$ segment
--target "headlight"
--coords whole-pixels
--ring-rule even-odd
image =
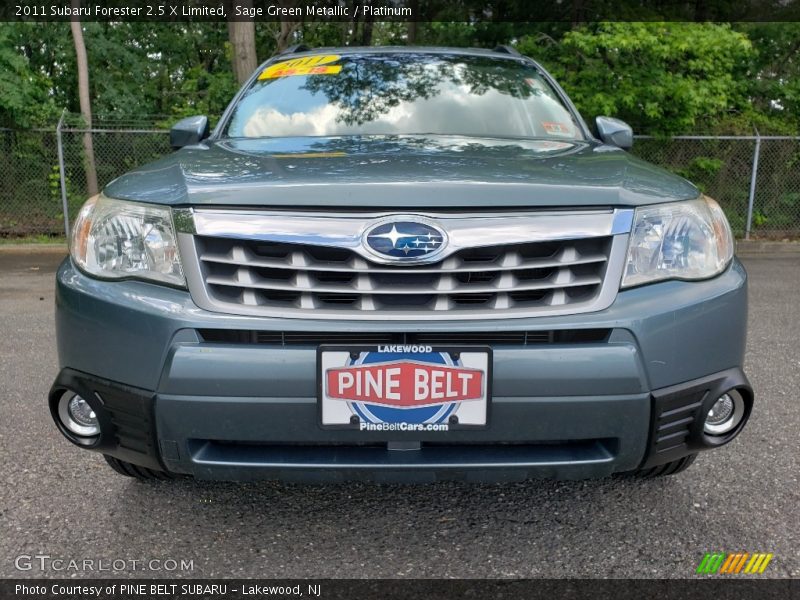
[[[139,278],[180,286],[185,285],[170,208],[111,199],[101,194],[86,201],[75,222],[72,234],[71,255],[79,267],[90,275],[108,279]]]
[[[629,243],[627,264],[622,283],[623,288],[666,279],[696,280],[712,277],[722,272],[732,259],[734,249],[732,232],[725,216],[718,204],[710,198],[704,196],[697,200],[654,205],[637,208]]]

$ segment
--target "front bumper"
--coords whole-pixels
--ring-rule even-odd
[[[80,274],[67,259],[58,271],[56,319],[61,370],[51,393],[51,404],[66,389],[81,390],[99,403],[110,427],[93,448],[142,466],[213,479],[274,478],[329,480],[358,477],[379,480],[431,480],[439,478],[512,479],[529,477],[584,478],[653,466],[709,446],[695,424],[724,386],[750,388],[741,370],[746,331],[746,275],[738,260],[721,276],[705,282],[665,282],[621,292],[609,309],[582,315],[455,323],[339,322],[227,316],[198,309],[186,292],[135,281],[111,283],[97,281]],[[609,334],[603,341],[494,347],[492,415],[488,428],[478,431],[391,433],[324,430],[317,425],[315,345],[208,343],[198,333],[204,329],[256,331],[439,331],[554,330],[607,329]]]

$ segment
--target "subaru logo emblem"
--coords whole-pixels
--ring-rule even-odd
[[[371,254],[386,261],[423,262],[431,261],[440,256],[447,244],[447,236],[443,230],[428,220],[413,216],[411,217],[396,217],[389,220],[384,220],[368,228],[365,232],[363,238],[363,244]]]

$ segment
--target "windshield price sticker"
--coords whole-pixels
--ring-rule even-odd
[[[339,59],[341,55],[319,55],[294,59],[271,65],[264,69],[257,79],[261,80],[292,76],[305,75],[338,74],[341,70],[342,66],[329,64]]]

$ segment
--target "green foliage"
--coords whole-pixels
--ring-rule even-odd
[[[693,159],[687,167],[682,169],[676,169],[677,173],[686,178],[693,181],[698,179],[712,177],[716,175],[724,165],[722,159],[700,156]]]
[[[623,22],[570,25],[559,11],[560,22],[507,22],[487,18],[486,2],[459,0],[449,3],[438,21],[416,24],[417,44],[489,47],[511,43],[549,68],[570,94],[587,120],[603,113],[630,121],[637,132],[664,135],[697,132],[752,133],[754,126],[764,133],[794,133],[800,123],[800,23],[752,23],[735,25],[682,22]],[[90,82],[95,118],[139,118],[144,115],[161,115],[163,123],[191,114],[220,115],[236,89],[226,23],[85,22],[83,26],[90,66]],[[0,125],[51,126],[62,108],[79,112],[74,51],[68,23],[1,23],[0,28]],[[365,23],[312,21],[298,24],[288,41],[320,47],[361,43]],[[373,44],[405,44],[411,28],[404,22],[374,22],[369,36]],[[257,23],[256,44],[260,61],[274,53],[280,32],[280,23]],[[515,3],[489,2],[495,15],[514,8]]]
[[[662,137],[679,134],[773,134],[796,135],[800,127],[800,22],[704,23],[734,1],[671,4],[677,22],[634,22],[651,17],[638,4],[619,5],[619,16],[629,22],[575,24],[590,16],[578,1],[538,6],[513,0],[450,0],[441,4],[436,20],[421,23],[308,21],[292,25],[287,41],[317,47],[361,44],[365,40],[375,45],[403,45],[414,35],[416,44],[490,48],[509,43],[546,66],[566,89],[588,122],[601,113],[627,120],[637,132]],[[215,122],[237,89],[226,22],[84,22],[83,26],[89,61],[91,95],[95,125],[112,120],[134,125],[167,127],[183,115],[206,114]],[[53,129],[62,110],[79,113],[74,46],[68,22],[0,22],[0,127]],[[60,226],[60,186],[53,166],[57,160],[52,132],[0,132],[0,151],[5,158],[0,198],[0,236],[40,230],[57,231]],[[657,140],[637,140],[633,152],[686,177],[722,201],[736,232],[744,231],[752,160],[752,145],[720,142],[672,144]],[[795,175],[800,165],[796,142],[763,144],[753,228],[765,231],[796,229],[800,200]],[[129,136],[95,135],[100,183],[169,151],[166,136],[148,140]],[[66,139],[67,195],[71,212],[85,200],[82,148],[77,134]],[[261,62],[274,54],[282,32],[280,23],[259,22],[256,26],[256,49]],[[537,23],[521,23],[520,12],[536,10]],[[433,0],[413,0],[424,9]],[[598,0],[602,6],[618,6],[610,0]],[[380,106],[364,106],[364,111],[379,110]],[[398,98],[408,91],[398,88]]]
[[[199,66],[194,66],[186,71],[184,80],[179,90],[179,96],[183,100],[172,107],[172,114],[177,118],[201,114],[216,116],[220,114],[238,89],[238,84],[232,71],[210,72]]]
[[[61,192],[61,180],[59,167],[57,164],[53,165],[47,179],[50,193],[50,199],[60,200]],[[67,180],[65,184],[69,183]]]
[[[213,115],[220,114],[237,88],[231,66],[226,23],[87,22],[82,24],[87,48],[93,113],[96,120],[112,119],[135,119],[152,115],[175,117],[203,112]],[[79,112],[74,48],[68,23],[2,23],[0,27],[0,118],[19,126],[41,125],[53,126],[62,108],[74,113]],[[4,85],[6,78],[15,85]]]
[[[715,175],[720,170],[724,163],[719,158],[703,157],[702,156],[694,159],[693,166],[702,173],[709,176]]]
[[[657,135],[677,134],[746,109],[748,105],[748,88],[745,70],[754,53],[751,43],[744,34],[734,31],[727,25],[684,23],[635,23],[613,22],[579,27],[569,32],[557,43],[532,36],[523,37],[518,46],[524,53],[542,57],[587,119],[600,115],[616,116],[629,122],[636,130]]]
[[[749,62],[749,93],[754,111],[763,119],[758,128],[764,130],[777,129],[777,133],[796,134],[800,112],[800,22],[782,22],[778,23],[739,23],[735,27],[751,40],[754,50]],[[788,120],[792,120],[791,127],[780,127]]]
[[[708,192],[708,181],[714,181],[714,178],[724,166],[724,161],[718,158],[700,156],[692,159],[687,166],[683,167],[673,168],[675,173],[693,182],[704,193]]]
[[[467,22],[433,22],[423,34],[423,43],[431,45],[439,45],[461,47],[474,47],[491,48],[499,44],[505,44],[515,37],[516,27],[514,23],[482,22],[473,23]]]
[[[0,23],[0,126],[33,126],[52,118],[57,112],[56,106],[48,94],[52,84],[46,74],[37,71],[33,68],[29,59],[17,44],[17,33],[15,24]]]
[[[6,237],[0,236],[0,245],[6,245],[35,244],[39,245],[43,244],[52,245],[62,245],[66,246],[67,241],[62,232],[59,234],[44,234]],[[65,246],[65,252],[67,249]]]

